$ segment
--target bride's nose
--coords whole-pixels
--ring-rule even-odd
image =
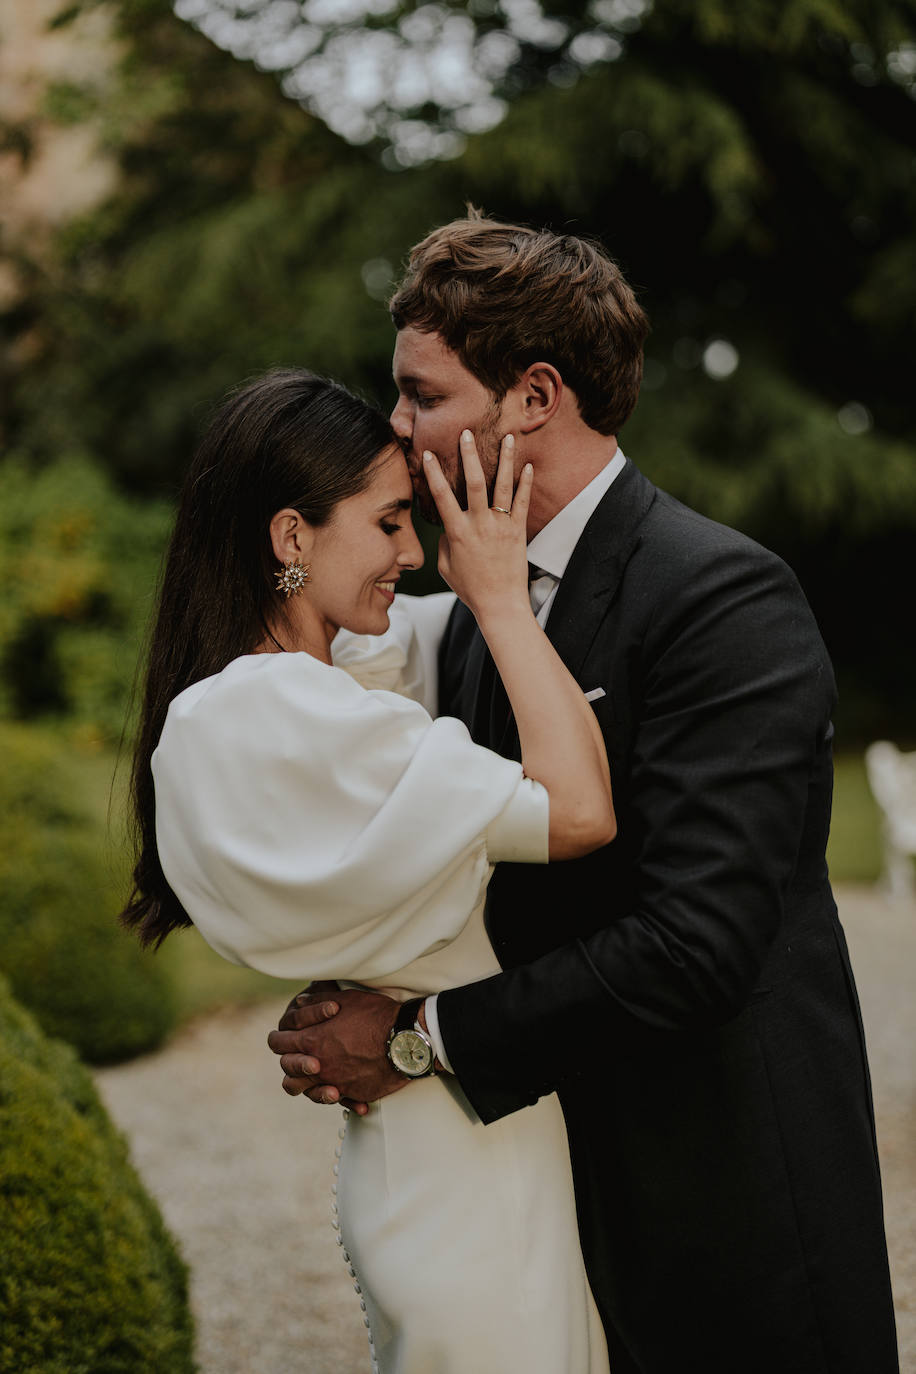
[[[423,548],[415,532],[399,553],[397,559],[399,566],[405,570],[418,569],[423,566],[425,559]]]

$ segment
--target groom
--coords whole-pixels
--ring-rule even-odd
[[[436,451],[460,492],[457,435],[469,426],[492,469],[501,434],[516,434],[518,461],[535,465],[528,545],[539,621],[591,700],[607,742],[619,829],[616,843],[583,860],[541,868],[501,864],[490,882],[486,921],[503,973],[426,1000],[419,1019],[484,1123],[558,1090],[568,1124],[584,1253],[607,1333],[613,1374],[892,1374],[897,1364],[867,1063],[855,987],[823,859],[831,807],[833,674],[815,623],[792,573],[780,560],[742,536],[697,515],[652,486],[617,448],[616,436],[637,401],[646,322],[629,286],[601,250],[577,238],[495,223],[472,215],[436,231],[417,247],[392,304],[398,401],[392,418],[422,496],[422,450]],[[384,1056],[397,1007],[377,995],[348,991],[296,999],[271,1039],[291,1092],[307,1091],[316,1101],[372,1100],[406,1084]],[[518,741],[504,691],[469,611],[456,606],[440,653],[440,711],[463,718],[476,741],[517,759]]]

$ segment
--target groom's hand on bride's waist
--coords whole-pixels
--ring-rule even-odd
[[[303,1094],[319,1104],[341,1103],[364,1115],[368,1104],[401,1088],[411,1081],[392,1068],[385,1050],[400,1004],[382,994],[355,990],[340,990],[334,983],[314,983],[290,1002],[277,1028],[267,1039],[271,1050],[280,1057],[284,1091],[293,1096]]]

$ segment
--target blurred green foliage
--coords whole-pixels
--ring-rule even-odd
[[[835,757],[834,801],[827,857],[831,881],[835,883],[874,883],[879,879],[884,865],[881,814],[868,786],[863,755],[842,753]]]
[[[193,1374],[192,1322],[188,1304],[186,1270],[157,1210],[128,1161],[125,1144],[108,1119],[89,1076],[69,1046],[45,1038],[32,1019],[11,997],[7,983],[0,977],[0,1208],[0,1371],[4,1374],[164,1374]]]
[[[916,655],[898,636],[894,589],[909,579],[916,514],[916,438],[908,341],[915,316],[916,111],[908,62],[916,31],[910,0],[729,4],[717,0],[658,0],[651,6],[544,0],[556,35],[529,39],[499,4],[444,3],[485,37],[510,34],[516,55],[494,85],[508,116],[451,161],[396,171],[381,142],[351,147],[282,93],[277,78],[222,51],[173,14],[167,0],[120,0],[110,7],[123,53],[116,69],[77,90],[58,84],[45,107],[62,124],[89,114],[122,171],[117,190],[100,208],[63,228],[51,258],[16,258],[26,289],[3,319],[11,342],[0,425],[31,471],[77,450],[137,495],[171,495],[209,403],[242,377],[273,364],[305,364],[388,400],[391,333],[383,298],[411,243],[472,200],[496,215],[601,237],[637,286],[653,321],[643,398],[622,442],[648,475],[704,512],[737,525],[786,556],[800,574],[839,669],[848,737],[911,731]],[[56,637],[51,658],[81,681],[72,694],[108,710],[99,668],[109,627]],[[716,339],[736,351],[737,368],[728,375],[709,375],[703,359]],[[615,42],[600,61],[577,57],[576,40],[600,29]],[[404,2],[371,22],[389,32],[423,6]],[[403,116],[448,123],[434,96]],[[257,24],[259,7],[245,7],[233,22]]]
[[[177,1013],[176,995],[167,969],[118,926],[116,918],[126,889],[127,867],[124,855],[108,843],[104,825],[93,816],[81,794],[86,743],[54,731],[8,722],[0,724],[0,964],[16,996],[31,1010],[49,1033],[66,1038],[88,1061],[100,1063],[126,1059],[157,1046],[173,1027]]]
[[[165,503],[126,497],[100,465],[83,456],[63,456],[36,467],[16,454],[0,462],[0,577],[5,591],[0,610],[0,714],[19,719],[56,716],[117,739],[124,725],[126,704],[135,673],[137,656],[152,604],[156,571],[170,523],[170,512]]]
[[[287,1004],[304,986],[303,980],[282,980],[227,961],[208,946],[198,932],[192,927],[172,934],[155,957],[167,971],[174,993],[179,1021],[184,1022],[220,1009],[241,1007],[260,1003],[265,1005],[264,1025],[265,1045],[267,1032],[275,1026]],[[264,1069],[271,1073],[271,1060],[265,1047]]]

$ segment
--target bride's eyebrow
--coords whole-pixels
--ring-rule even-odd
[[[377,509],[377,513],[382,513],[390,511],[405,510],[410,510],[413,504],[411,500],[405,498],[401,498],[387,503]]]

